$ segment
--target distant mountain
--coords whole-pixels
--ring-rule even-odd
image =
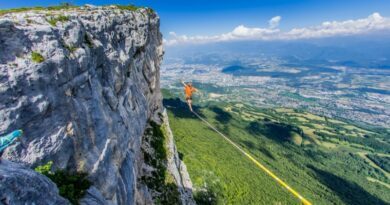
[[[226,67],[223,69],[222,70],[223,73],[234,74],[248,74],[256,71],[255,69],[241,66],[237,65],[232,65],[234,66],[230,66]]]
[[[350,36],[318,39],[314,39],[290,41],[247,41],[225,42],[205,44],[199,44],[171,46],[166,47],[166,58],[180,58],[184,59],[186,63],[219,64],[223,62],[231,64],[234,62],[237,64],[237,58],[244,56],[247,57],[276,57],[290,61],[313,62],[321,62],[330,63],[334,65],[358,67],[381,68],[386,69],[390,68],[390,36],[384,33],[367,36]]]

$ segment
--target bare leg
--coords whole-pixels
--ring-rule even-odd
[[[192,101],[193,100],[189,99],[188,98],[187,103],[192,113],[193,110],[192,107]]]

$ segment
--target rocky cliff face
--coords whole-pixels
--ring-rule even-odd
[[[59,192],[55,184],[45,177],[27,168],[12,162],[3,161],[0,167],[0,201],[2,205],[15,204],[31,204],[34,202],[37,204],[44,204],[67,205],[70,203],[67,200],[59,196]],[[32,198],[35,201],[31,201]]]
[[[193,205],[195,204],[192,193],[192,183],[185,164],[180,160],[178,152],[174,140],[172,132],[170,128],[168,116],[166,110],[163,113],[163,128],[165,129],[167,153],[168,157],[167,158],[167,168],[172,176],[175,182],[178,186],[181,198],[182,204]]]
[[[152,203],[153,199],[150,188],[140,185],[139,176],[144,168],[144,157],[141,150],[145,131],[150,122],[161,124],[162,108],[159,84],[159,68],[163,53],[161,35],[159,31],[159,17],[151,10],[142,8],[132,11],[115,7],[95,7],[90,6],[56,11],[41,10],[7,14],[0,17],[0,131],[5,133],[17,129],[23,129],[25,133],[23,146],[16,146],[13,151],[7,150],[3,156],[8,159],[32,167],[53,161],[55,169],[62,169],[72,172],[88,172],[88,179],[93,183],[82,203],[87,204],[123,204]],[[177,187],[185,187],[179,179]]]

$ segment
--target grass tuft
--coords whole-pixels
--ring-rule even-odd
[[[135,11],[139,9],[140,7],[130,4],[128,5],[114,5],[116,6],[120,9],[125,10]]]
[[[45,61],[44,57],[39,53],[34,51],[31,53],[31,55],[32,61],[37,63],[41,63]]]
[[[70,45],[64,45],[64,46],[68,51],[72,53],[76,51],[77,49],[77,47]]]
[[[73,5],[69,3],[63,3],[61,4],[56,6],[44,7],[23,7],[19,8],[9,9],[0,10],[0,15],[4,15],[10,13],[16,13],[28,11],[40,11],[45,10],[50,11],[54,11],[66,9],[78,8],[78,6]]]
[[[69,18],[70,17],[61,15],[57,17],[52,17],[48,19],[47,20],[50,25],[55,26],[56,26],[57,22],[64,22],[69,21]]]

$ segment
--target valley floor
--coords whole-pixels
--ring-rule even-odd
[[[388,166],[390,145],[387,138],[376,130],[361,128],[350,123],[284,108],[278,109],[261,109],[242,104],[208,102],[199,106],[195,106],[195,110],[227,136],[275,173],[314,204],[390,204],[389,186],[390,182]],[[171,126],[181,157],[186,164],[195,188],[195,198],[198,204],[300,204],[299,200],[278,184],[266,174],[260,171],[253,163],[216,133],[210,129],[191,113],[187,109],[186,104],[171,94],[165,92],[164,104],[168,110]]]

